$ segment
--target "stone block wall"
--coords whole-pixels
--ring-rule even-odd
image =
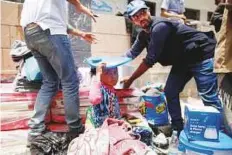
[[[23,38],[23,33],[19,23],[20,21],[20,16],[22,8],[22,4],[20,3],[11,2],[5,1],[1,1],[1,74],[15,74],[16,72],[16,65],[12,60],[9,55],[10,51],[11,45],[14,41],[15,40],[22,40]]]

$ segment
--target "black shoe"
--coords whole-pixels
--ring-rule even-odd
[[[184,126],[183,119],[178,120],[172,121],[172,130],[176,130],[177,132],[177,136],[179,137],[181,131],[183,130]]]
[[[35,138],[44,134],[48,131],[46,130],[42,131],[41,133],[37,133],[39,134],[35,136],[34,135],[28,134],[27,141],[27,145],[26,145],[29,149],[31,145],[31,144],[34,140]]]
[[[27,143],[26,147],[30,148],[31,146],[32,141],[33,142],[36,137],[39,137],[37,136],[33,136],[29,134],[28,135],[27,139]]]
[[[160,135],[158,134],[162,133],[167,137],[171,137],[172,133],[172,129],[170,124],[161,126],[158,126],[149,124],[149,125],[154,133],[156,135]]]
[[[68,141],[70,141],[70,142],[81,134],[84,133],[85,129],[85,127],[83,126],[81,126],[80,129],[76,130],[78,129],[70,129],[70,130],[67,134]]]

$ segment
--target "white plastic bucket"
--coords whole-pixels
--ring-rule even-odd
[[[232,155],[232,138],[223,133],[219,132],[219,142],[203,141],[190,141],[188,140],[184,131],[182,131],[179,137],[179,150],[183,152],[187,155]]]

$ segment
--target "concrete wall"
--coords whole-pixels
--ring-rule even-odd
[[[127,0],[91,0],[91,6],[92,10],[99,13],[108,14],[115,14],[119,12],[124,12],[127,4]]]
[[[96,12],[106,14],[116,14],[117,12],[121,12],[123,13],[125,11],[128,0],[92,0],[92,9]],[[207,12],[212,12],[214,11],[216,7],[213,0],[185,0],[185,6],[186,8],[200,10],[200,21],[207,21]],[[145,0],[147,1],[156,3],[156,16],[159,16],[160,14],[160,7],[163,0]]]
[[[23,36],[21,27],[19,25],[19,21],[20,13],[22,8],[22,4],[18,3],[11,2],[1,1],[1,73],[4,74],[12,74],[16,73],[15,63],[11,59],[9,54],[11,45],[13,42],[13,41],[18,39],[21,40],[23,39],[22,35]]]

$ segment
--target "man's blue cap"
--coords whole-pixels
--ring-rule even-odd
[[[148,8],[145,3],[144,1],[140,0],[135,0],[131,1],[127,6],[127,9],[125,13],[124,14],[125,16],[130,17],[137,13],[139,10],[144,9],[148,9]]]
[[[85,60],[86,63],[92,67],[95,68],[99,65],[103,63],[106,63],[106,68],[114,68],[129,62],[133,60],[132,59],[127,57],[117,56],[111,57],[113,56],[99,56],[95,57],[90,57]]]

